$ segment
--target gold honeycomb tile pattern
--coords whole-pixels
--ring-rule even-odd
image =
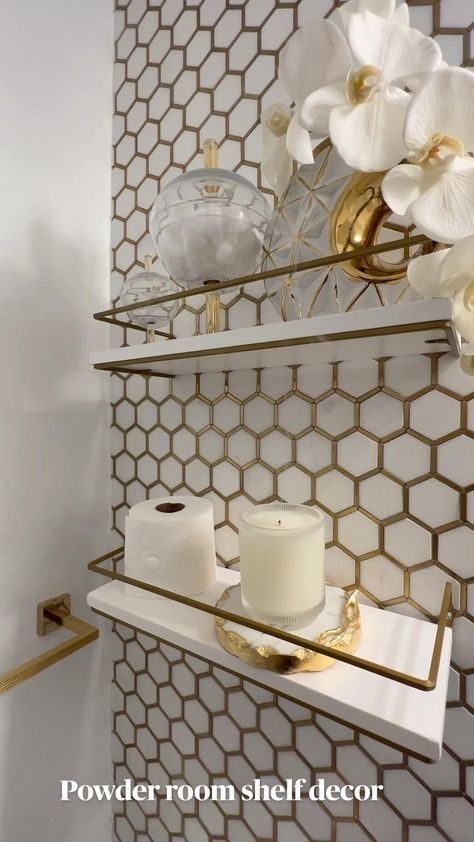
[[[383,783],[384,795],[379,803],[193,803],[129,803],[115,815],[115,838],[121,842],[173,840],[177,842],[315,842],[471,842],[474,817],[474,387],[449,355],[430,356],[180,377],[172,382],[133,375],[112,377],[113,526],[120,533],[128,507],[148,497],[174,493],[202,494],[214,502],[219,563],[230,566],[238,561],[238,513],[255,503],[277,498],[319,505],[327,515],[327,574],[330,582],[346,588],[358,583],[364,599],[399,612],[432,619],[438,612],[445,579],[453,583],[456,616],[444,749],[441,761],[433,767],[176,649],[117,624],[114,635],[114,764],[117,783],[128,777],[152,783],[232,783],[238,787],[258,776],[272,782],[285,777],[325,777],[328,783]],[[160,188],[185,169],[198,166],[201,143],[208,135],[217,138],[222,166],[241,172],[271,196],[259,173],[260,141],[258,123],[262,108],[283,96],[276,79],[279,51],[293,30],[318,15],[331,15],[338,4],[327,0],[117,0],[116,7],[112,298],[117,299],[123,280],[136,272],[149,249],[148,213]],[[410,3],[413,25],[437,38],[448,62],[472,65],[473,14],[470,0]],[[275,321],[277,317],[259,285],[223,298],[224,328]],[[172,328],[177,336],[204,330],[204,302],[193,298],[180,309]]]

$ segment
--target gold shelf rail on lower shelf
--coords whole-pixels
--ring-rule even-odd
[[[113,570],[105,569],[102,565],[113,558],[117,562],[123,557],[124,547],[120,547],[88,563],[88,569],[110,579],[124,583],[223,619],[235,622],[247,628],[270,635],[299,647],[303,647],[313,652],[320,653],[335,659],[418,690],[429,691],[436,687],[438,676],[445,629],[452,624],[453,615],[452,598],[452,584],[446,581],[436,631],[430,665],[427,678],[423,679],[359,657],[353,654],[348,654],[288,632],[277,629],[251,619],[200,601],[144,582],[125,575]]]

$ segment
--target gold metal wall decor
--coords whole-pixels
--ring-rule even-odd
[[[62,626],[73,633],[73,637],[32,659],[5,673],[0,676],[0,694],[33,676],[97,639],[100,631],[94,626],[76,617],[71,614],[71,599],[70,594],[65,593],[44,601],[37,606],[37,633],[41,636],[50,633]]]

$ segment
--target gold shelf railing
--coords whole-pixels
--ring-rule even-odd
[[[94,319],[107,323],[138,330],[147,331],[143,327],[123,320],[117,319],[117,315],[137,309],[158,304],[211,293],[217,291],[221,292],[234,287],[243,287],[256,282],[289,274],[293,274],[347,262],[370,256],[403,249],[405,253],[412,247],[430,242],[428,238],[423,235],[417,235],[410,237],[404,237],[386,243],[382,243],[333,254],[307,261],[301,262],[219,282],[209,282],[202,286],[137,302],[133,304],[116,307],[94,313]],[[169,339],[173,338],[172,334],[156,331],[157,335],[163,336]]]
[[[110,559],[118,560],[123,556],[124,548],[120,547],[88,563],[88,569],[103,576],[135,587],[220,618],[237,623],[243,626],[304,648],[310,651],[326,655],[334,659],[413,688],[424,691],[434,690],[437,683],[445,631],[447,627],[452,625],[453,616],[452,595],[452,586],[450,582],[446,582],[440,610],[428,674],[426,678],[420,678],[368,660],[353,654],[345,653],[288,632],[271,627],[265,624],[209,604],[144,582],[101,566]]]
[[[361,330],[339,331],[311,336],[298,337],[287,340],[276,340],[254,343],[250,349],[248,345],[219,345],[213,348],[208,347],[203,351],[176,352],[170,347],[171,353],[160,353],[154,359],[149,355],[142,357],[133,357],[129,359],[122,359],[119,365],[113,362],[95,363],[94,368],[99,371],[105,371],[113,373],[136,374],[148,377],[156,377],[174,379],[177,375],[166,372],[152,370],[148,366],[156,360],[163,362],[179,360],[192,360],[198,357],[210,357],[219,356],[224,358],[228,355],[249,351],[261,351],[283,347],[294,347],[315,344],[390,336],[394,333],[408,335],[420,333],[430,330],[443,330],[446,335],[433,339],[425,339],[425,345],[444,344],[457,355],[458,351],[453,334],[451,320],[438,319],[430,321],[416,322],[406,324],[398,323],[396,327],[390,326],[367,328]],[[134,368],[142,363],[146,366],[142,368]]]
[[[73,637],[13,669],[0,675],[0,694],[10,689],[54,664],[97,639],[99,635],[98,628],[74,616],[70,612],[71,599],[69,594],[64,593],[57,597],[48,599],[37,606],[37,634],[42,636],[62,627],[73,633]]]

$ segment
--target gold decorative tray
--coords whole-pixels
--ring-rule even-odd
[[[315,672],[324,670],[336,663],[334,658],[302,648],[294,649],[293,644],[272,637],[270,626],[268,635],[216,616],[215,623],[217,638],[224,649],[250,665],[286,675],[304,671]],[[294,633],[299,636],[346,653],[352,653],[356,650],[360,640],[360,613],[357,598],[358,594],[357,590],[349,594],[338,588],[326,587],[326,606],[314,623]],[[215,606],[239,615],[245,619],[248,615],[242,603],[240,583],[226,589]]]

